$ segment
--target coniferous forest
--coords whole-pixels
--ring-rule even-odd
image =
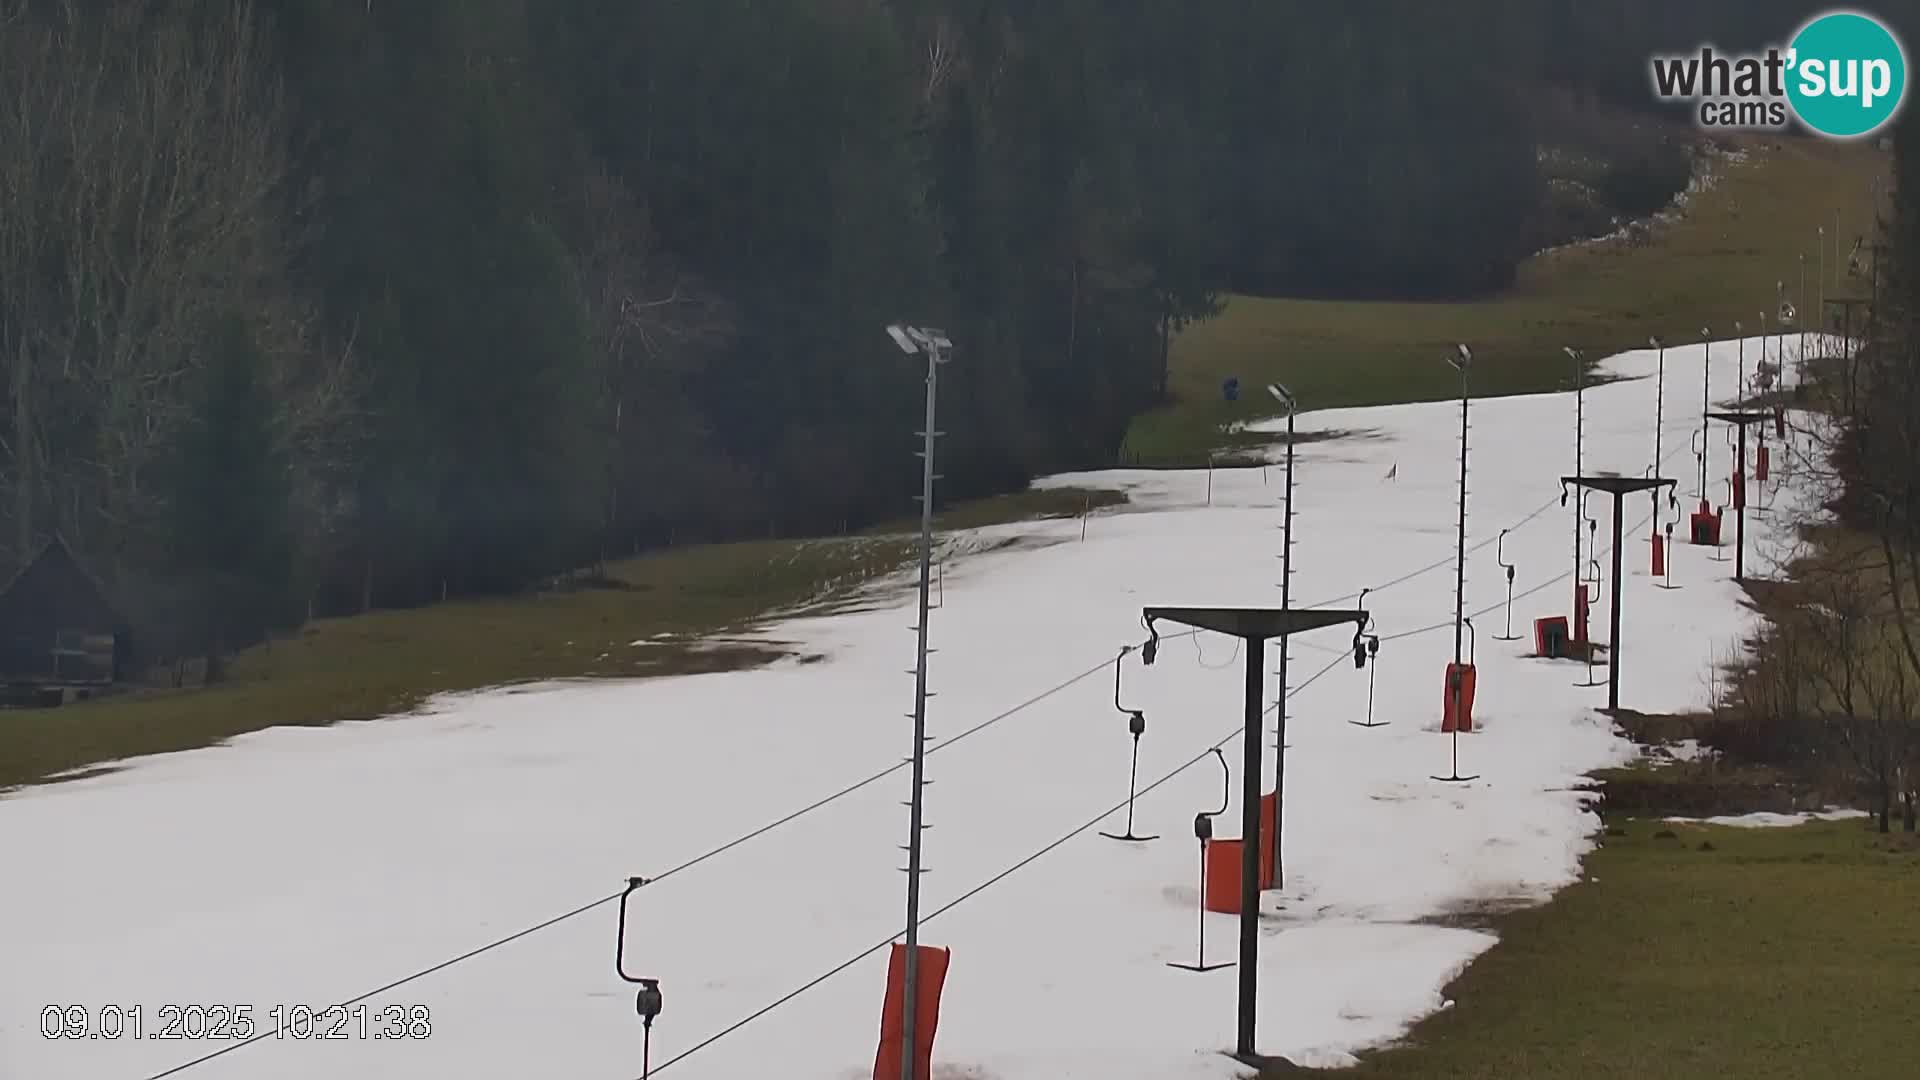
[[[1648,52],[1773,41],[1810,8],[1776,0],[1335,3],[1261,0],[0,0],[0,570],[10,570],[58,533],[128,600],[147,652],[223,650],[309,616],[511,590],[558,571],[663,543],[858,528],[910,508],[922,370],[888,344],[881,327],[899,318],[946,327],[959,349],[942,382],[943,499],[1012,490],[1040,471],[1110,463],[1131,417],[1162,399],[1170,337],[1228,294],[1448,299],[1501,288],[1528,253],[1598,227],[1553,204],[1541,152],[1564,142],[1603,158],[1610,207],[1644,214],[1687,182],[1683,140],[1619,118],[1648,110]]]

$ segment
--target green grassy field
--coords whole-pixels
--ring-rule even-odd
[[[210,689],[150,690],[52,709],[0,713],[0,789],[133,756],[203,747],[244,732],[282,725],[318,725],[404,712],[434,693],[561,677],[638,677],[730,669],[778,656],[776,647],[725,640],[775,612],[831,603],[907,564],[918,546],[914,536],[883,530],[857,537],[753,542],[676,548],[610,564],[607,584],[574,590],[317,620],[294,635],[236,656],[226,683]],[[941,527],[956,528],[1077,513],[1117,502],[1116,493],[1063,489],[1029,492],[957,506],[939,517]]]
[[[1785,829],[1715,828],[1636,819],[1586,860],[1587,881],[1566,889],[1547,906],[1499,917],[1500,941],[1448,989],[1455,1004],[1418,1025],[1400,1046],[1368,1055],[1344,1080],[1699,1080],[1710,1077],[1744,1080],[1903,1080],[1920,1074],[1920,1031],[1911,1018],[1920,988],[1920,849],[1909,836],[1882,837],[1853,820]]]
[[[1647,246],[1605,243],[1560,250],[1529,259],[1512,290],[1483,300],[1463,303],[1399,303],[1230,298],[1221,316],[1192,326],[1175,341],[1171,378],[1174,404],[1138,418],[1123,453],[1147,459],[1190,456],[1234,442],[1221,431],[1224,423],[1272,415],[1274,405],[1264,393],[1248,392],[1233,406],[1222,401],[1218,386],[1231,374],[1251,388],[1276,379],[1287,383],[1306,410],[1445,398],[1458,394],[1458,376],[1443,362],[1458,341],[1475,351],[1475,392],[1492,395],[1552,391],[1572,383],[1562,345],[1585,349],[1592,358],[1641,345],[1654,333],[1674,342],[1697,341],[1703,324],[1720,337],[1734,337],[1734,320],[1756,335],[1763,309],[1772,321],[1776,280],[1798,290],[1798,254],[1807,255],[1807,313],[1812,307],[1820,226],[1831,236],[1838,209],[1843,253],[1856,233],[1871,233],[1871,180],[1885,170],[1885,155],[1866,146],[1779,139],[1752,139],[1744,162],[1721,161],[1713,188],[1695,194],[1679,221],[1657,228]],[[1843,292],[1865,294],[1865,284],[1849,283]]]

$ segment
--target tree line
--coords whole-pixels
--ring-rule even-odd
[[[1529,251],[1602,224],[1555,208],[1540,156],[1549,142],[1596,150],[1605,205],[1655,207],[1687,179],[1678,139],[1621,135],[1603,110],[1644,107],[1647,50],[1779,34],[1807,4],[1565,0],[1535,5],[1114,0],[371,0],[0,0],[0,566],[15,566],[58,532],[115,586],[149,656],[224,652],[303,617],[515,589],[543,575],[666,542],[860,527],[908,506],[921,376],[880,334],[896,318],[939,324],[960,344],[942,386],[943,498],[1008,491],[1041,471],[1109,462],[1132,416],[1163,398],[1171,337],[1232,292],[1444,298],[1500,287]]]

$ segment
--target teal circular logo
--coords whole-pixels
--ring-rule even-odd
[[[1827,13],[1808,22],[1790,43],[1787,95],[1791,107],[1802,122],[1818,133],[1837,138],[1852,138],[1873,133],[1893,118],[1903,100],[1905,88],[1905,62],[1903,48],[1890,30],[1870,16],[1845,11]]]

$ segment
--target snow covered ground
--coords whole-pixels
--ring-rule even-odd
[[[782,624],[770,632],[827,658],[746,672],[631,683],[576,683],[446,697],[420,714],[332,727],[270,729],[212,749],[141,759],[112,774],[0,798],[0,1079],[137,1080],[234,1045],[234,1039],[154,1040],[163,1006],[248,1005],[263,1032],[277,1007],[325,1007],[620,890],[628,874],[654,876],[890,765],[909,749],[912,598],[896,594],[874,610]],[[1260,1049],[1335,1066],[1442,1005],[1441,987],[1494,940],[1445,917],[1543,897],[1575,879],[1596,825],[1577,789],[1585,772],[1634,755],[1600,715],[1583,664],[1525,659],[1534,616],[1568,613],[1575,508],[1556,501],[1572,457],[1571,394],[1475,403],[1466,606],[1477,616],[1478,732],[1458,740],[1465,785],[1443,785],[1451,739],[1436,732],[1452,638],[1457,402],[1303,414],[1301,428],[1355,433],[1298,450],[1295,604],[1326,604],[1428,567],[1367,597],[1381,635],[1375,729],[1362,728],[1368,677],[1344,658],[1345,629],[1295,640],[1283,890],[1270,894],[1261,962]],[[1168,639],[1153,667],[1125,658],[1126,697],[1149,716],[1139,764],[1142,786],[1198,760],[1139,801],[1138,828],[1165,838],[1140,847],[1102,838],[1089,822],[1125,798],[1129,743],[1108,667],[962,740],[937,743],[930,759],[923,941],[954,949],[935,1052],[944,1078],[1230,1078],[1236,974],[1176,971],[1195,951],[1195,813],[1218,804],[1222,776],[1207,747],[1226,746],[1237,797],[1243,670],[1231,640]],[[682,1061],[674,1058],[901,928],[907,773],[900,771],[636,893],[630,963],[663,983],[652,1061],[667,1078],[860,1077],[871,1070],[887,958],[882,950]],[[1126,487],[1132,506],[1092,519],[987,529],[1027,542],[954,562],[933,620],[931,731],[949,738],[1139,643],[1142,604],[1277,604],[1281,469],[1220,471],[1196,472],[1116,472],[1051,480]],[[352,1023],[339,1041],[270,1036],[175,1075],[199,1078],[627,1078],[639,1075],[641,1028],[613,968],[614,906],[607,904],[367,1000],[431,1010],[428,1038],[375,1040]],[[1725,564],[1683,545],[1667,592],[1648,578],[1647,497],[1628,500],[1622,705],[1652,712],[1703,706],[1711,672],[1752,626]],[[1641,350],[1606,363],[1626,380],[1587,391],[1587,468],[1640,475],[1652,459],[1655,353]],[[1663,453],[1690,509],[1704,356],[1700,346],[1667,350]],[[47,1040],[38,1030],[46,1004],[143,1009],[148,1039]],[[1509,526],[1504,551],[1518,569],[1509,643],[1494,538]],[[1713,346],[1715,399],[1733,396],[1735,344]],[[1765,574],[1769,517],[1749,514],[1749,571]],[[1235,918],[1209,915],[1209,958],[1228,959]],[[955,907],[947,905],[1074,830],[1083,831]],[[1723,502],[1729,453],[1715,425],[1712,485]],[[1219,835],[1238,835],[1236,797]],[[1611,513],[1594,498],[1604,548]]]
[[[1760,812],[1738,815],[1726,815],[1703,818],[1669,817],[1662,820],[1671,823],[1698,824],[1750,828],[1792,827],[1815,821],[1829,821],[1865,818],[1869,816],[1865,811],[1849,809],[1790,813]]]

